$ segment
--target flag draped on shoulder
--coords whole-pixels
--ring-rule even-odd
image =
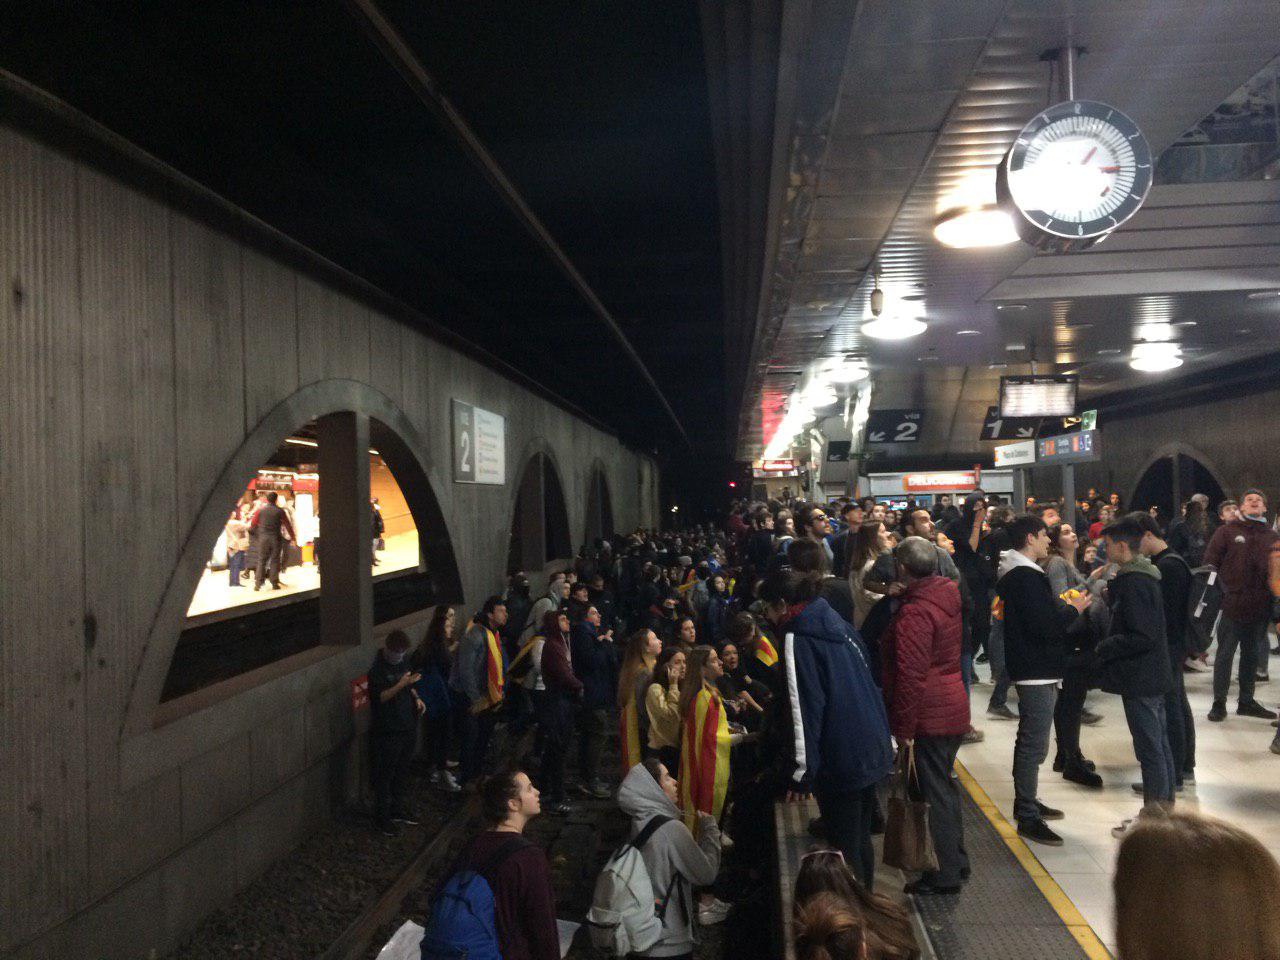
[[[644,706],[637,703],[637,699],[633,694],[622,706],[619,712],[619,736],[621,769],[623,778],[636,765],[640,763],[643,758],[641,753],[639,711]]]
[[[682,718],[683,743],[681,752],[680,791],[684,820],[691,830],[695,830],[699,813],[708,813],[718,819],[724,805],[729,781],[730,741],[726,712],[720,696],[714,689],[705,686],[691,702],[687,715]]]
[[[485,627],[486,653],[487,698],[491,706],[500,704],[503,698],[504,682],[504,672],[502,651],[496,633]]]
[[[756,639],[756,654],[757,659],[767,666],[771,667],[777,664],[778,660],[778,654],[776,649],[768,637],[762,632],[758,632]]]

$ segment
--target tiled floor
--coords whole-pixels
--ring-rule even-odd
[[[1103,791],[1091,791],[1067,782],[1051,770],[1053,747],[1040,775],[1040,800],[1065,811],[1066,819],[1050,824],[1066,841],[1062,848],[1028,845],[1114,955],[1111,877],[1118,840],[1111,838],[1110,829],[1138,812],[1140,801],[1129,786],[1140,778],[1119,698],[1096,691],[1089,696],[1089,708],[1105,716],[1100,724],[1082,729],[1082,751],[1095,762],[1106,786]],[[1205,719],[1211,704],[1211,673],[1186,674],[1197,737],[1197,781],[1178,796],[1178,804],[1233,822],[1253,832],[1269,849],[1280,850],[1280,758],[1267,749],[1276,731],[1265,720],[1241,718],[1230,712],[1226,721],[1212,724]],[[984,742],[963,747],[959,759],[1011,823],[1013,792],[1011,762],[1016,723],[986,718],[986,706],[992,687],[982,682],[973,688],[972,709],[975,724],[987,734]],[[1280,695],[1280,675],[1274,682],[1258,686],[1258,699],[1273,710]],[[1234,712],[1235,692],[1233,687],[1228,709]],[[982,678],[989,675],[987,666],[978,667]]]

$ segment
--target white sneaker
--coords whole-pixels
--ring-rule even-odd
[[[714,897],[709,903],[699,905],[698,912],[698,921],[703,926],[712,926],[722,922],[727,918],[732,906]]]
[[[456,793],[461,791],[461,787],[452,773],[446,770],[441,772],[438,782],[447,792]]]

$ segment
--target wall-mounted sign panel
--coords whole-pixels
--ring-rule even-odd
[[[453,477],[455,482],[495,485],[505,484],[506,451],[505,446],[505,417],[455,399],[452,403]]]
[[[848,462],[851,450],[852,442],[847,440],[830,440],[827,446],[826,459],[827,463],[839,463]]]
[[[870,411],[866,428],[866,439],[868,443],[911,443],[919,441],[923,422],[924,411],[917,409],[885,409]]]
[[[1040,418],[1001,417],[998,406],[988,406],[980,434],[980,440],[1015,440],[1032,439],[1037,436],[1040,423]]]
[[[938,491],[971,491],[978,487],[978,477],[975,470],[964,471],[931,472],[923,473],[908,473],[903,475],[902,488],[906,493],[922,493]]]
[[[1067,417],[1075,414],[1078,380],[1075,375],[1020,375],[1002,377],[1000,384],[1000,414],[1007,417]]]
[[[1036,440],[1025,440],[996,447],[994,451],[994,462],[996,467],[1026,466],[1036,462]]]
[[[1040,439],[1036,441],[1037,466],[1042,466],[1096,461],[1101,459],[1101,446],[1099,433],[1095,430]]]

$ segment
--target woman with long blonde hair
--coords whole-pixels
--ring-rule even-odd
[[[1280,957],[1280,864],[1259,840],[1234,825],[1193,813],[1141,816],[1123,838],[1118,852],[1114,882],[1118,960],[1273,960]]]
[[[648,731],[647,712],[644,708],[645,697],[662,644],[652,630],[642,629],[632,634],[628,641],[619,674],[617,697],[619,708],[619,724],[621,771],[623,777],[637,764],[643,760]]]

